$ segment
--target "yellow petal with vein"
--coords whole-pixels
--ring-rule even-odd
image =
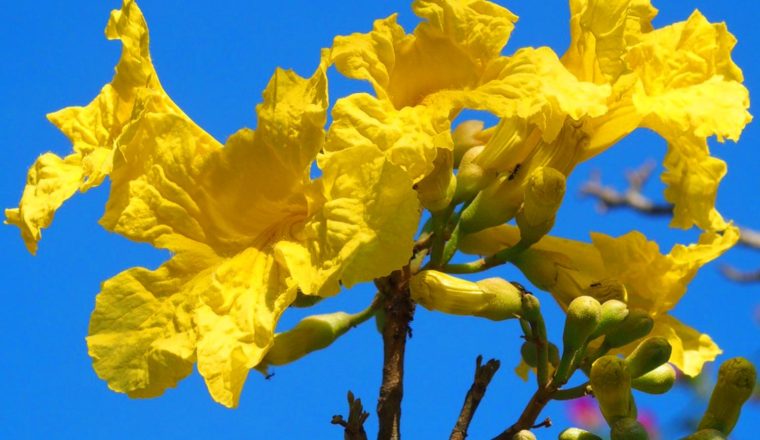
[[[132,397],[156,397],[191,373],[195,357],[196,333],[193,318],[198,299],[194,290],[203,279],[208,277],[208,267],[217,261],[217,257],[206,248],[194,246],[194,252],[179,255],[152,272],[141,267],[130,269],[105,282],[96,299],[96,306],[91,318],[87,340],[88,349],[96,373],[115,391],[126,393]]]
[[[321,200],[314,200],[315,212],[294,239],[280,242],[277,249],[303,293],[325,296],[337,294],[341,284],[349,287],[357,283],[384,276],[406,264],[412,256],[413,239],[420,216],[418,199],[412,187],[412,182],[403,170],[390,162],[380,151],[373,147],[356,147],[331,154],[322,161],[323,178],[317,182]]]
[[[285,283],[285,273],[275,261],[273,252],[251,247],[224,262],[215,268],[205,289],[199,292],[200,300],[194,318],[197,326],[198,338],[197,348],[198,370],[204,378],[212,397],[218,402],[229,407],[237,407],[244,382],[250,369],[260,362],[273,342],[275,328],[281,314],[295,300],[296,288]]]
[[[671,356],[669,361],[681,370],[687,376],[694,377],[700,373],[705,363],[714,360],[722,351],[709,335],[700,332],[684,324],[677,319],[669,315],[662,315],[655,320],[655,324],[650,336],[661,336],[666,337],[672,348]]]
[[[372,83],[378,98],[391,101],[396,108],[418,105],[429,95],[442,90],[471,88],[477,85],[488,61],[497,57],[508,39],[517,17],[502,7],[482,0],[418,0],[413,5],[414,10],[421,18],[428,19],[416,28],[413,34],[408,34],[397,24],[395,15],[376,21],[372,33],[336,37],[332,50],[332,60],[340,72],[351,78],[368,80]]]
[[[423,106],[407,107],[397,110],[387,101],[381,100],[366,94],[353,94],[336,102],[332,112],[333,119],[325,146],[326,152],[335,152],[358,146],[373,146],[383,151],[391,162],[403,168],[416,183],[432,171],[438,148],[454,148],[449,132],[450,124],[447,112],[442,113],[434,108]]]
[[[600,84],[613,83],[627,69],[622,58],[628,48],[638,42],[644,34],[652,31],[651,22],[658,10],[652,6],[649,0],[570,0],[571,16],[571,41],[570,46],[562,58],[563,64],[579,79]]]
[[[148,109],[160,109],[165,112],[182,115],[181,111],[166,95],[159,82],[151,61],[148,49],[148,32],[142,13],[132,0],[124,0],[121,10],[113,11],[106,29],[106,37],[121,40],[123,47],[121,57],[116,67],[116,74],[95,99],[85,107],[70,107],[48,115],[49,120],[61,130],[73,143],[73,153],[62,159],[49,153],[40,157],[29,172],[28,184],[18,208],[6,211],[7,222],[19,226],[28,249],[33,253],[41,236],[41,229],[49,226],[57,209],[78,190],[84,191],[100,184],[111,171],[113,152],[116,141],[135,113]]]
[[[52,221],[56,210],[70,197],[78,190],[82,182],[83,172],[80,155],[74,154],[62,158],[52,153],[47,153],[39,157],[27,174],[27,183],[19,207],[5,210],[6,223],[18,226],[21,231],[22,237],[30,253],[35,254],[41,235],[41,229],[48,227]]]

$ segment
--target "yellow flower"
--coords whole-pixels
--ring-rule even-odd
[[[584,295],[593,295],[595,286],[601,283],[622,283],[627,293],[627,302],[630,308],[643,309],[656,321],[652,335],[665,336],[674,348],[670,360],[690,377],[698,374],[705,362],[713,360],[721,351],[708,335],[699,333],[668,314],[686,292],[688,285],[701,267],[719,256],[738,241],[738,229],[730,225],[723,233],[704,232],[697,243],[687,246],[675,245],[667,255],[661,254],[656,243],[649,241],[640,233],[635,231],[617,238],[592,232],[592,244],[546,236],[518,257],[514,263],[536,287],[551,293],[562,307],[566,308],[574,298]],[[486,255],[491,255],[516,243],[519,239],[519,231],[515,227],[504,225],[463,237],[461,247],[465,252]],[[629,351],[635,347],[629,346],[622,350]]]
[[[509,57],[500,55],[518,18],[503,7],[484,0],[415,0],[413,11],[424,21],[409,35],[397,24],[395,15],[376,21],[370,33],[336,37],[330,56],[338,70],[349,78],[367,80],[372,84],[376,95],[358,94],[337,101],[333,112],[334,124],[328,135],[327,151],[335,151],[358,143],[375,145],[388,154],[392,161],[407,170],[416,183],[432,171],[437,149],[453,147],[449,132],[450,120],[463,108],[486,110],[502,118],[517,117],[529,120],[542,129],[547,140],[556,136],[568,116],[576,120],[587,114],[598,115],[604,113],[609,87],[579,81],[563,67],[557,56],[548,48],[526,48]]]
[[[519,204],[519,199],[506,202],[505,194],[519,194],[526,175],[539,166],[547,166],[546,161],[535,159],[542,156],[551,160],[550,166],[567,174],[578,164],[604,151],[638,127],[650,128],[664,137],[669,145],[664,161],[665,171],[662,177],[667,186],[664,197],[674,205],[673,227],[688,228],[695,224],[703,230],[723,230],[728,225],[714,208],[718,185],[726,171],[725,163],[709,154],[707,138],[715,134],[720,142],[727,138],[736,141],[745,125],[750,121],[748,91],[742,84],[742,73],[729,57],[735,41],[723,24],[711,24],[697,11],[688,20],[655,31],[650,23],[657,13],[648,0],[571,0],[571,44],[561,61],[577,80],[612,88],[605,103],[607,111],[570,114],[574,117],[563,121],[564,126],[537,124],[533,121],[511,118],[502,120],[477,161],[478,165],[503,174],[479,197],[489,206],[474,216],[486,218],[493,205]],[[497,225],[510,219],[496,216],[493,220],[469,226],[474,229]],[[572,83],[564,78],[562,84]]]
[[[611,1],[571,0],[571,44],[562,61],[578,79],[612,85],[613,92],[607,104],[610,110],[606,115],[588,120],[585,128],[590,138],[583,160],[598,154],[638,127],[650,128],[660,134],[669,144],[664,163],[666,169],[662,177],[667,186],[664,197],[675,205],[672,227],[687,228],[696,225],[704,230],[723,230],[727,224],[714,208],[717,188],[726,170],[725,162],[710,156],[706,138],[715,135],[721,143],[725,138],[737,141],[743,128],[750,120],[748,91],[742,84],[742,72],[733,62],[730,55],[736,41],[723,24],[711,24],[697,10],[685,21],[655,30],[650,23],[657,13],[648,0],[615,0]]]
[[[137,397],[155,397],[190,373],[195,362],[214,399],[227,406],[236,406],[248,371],[259,363],[273,344],[274,330],[281,313],[294,301],[298,290],[311,295],[335,295],[340,288],[385,275],[409,262],[419,217],[418,203],[408,175],[375,149],[359,145],[321,159],[322,178],[310,180],[310,167],[324,143],[327,102],[326,60],[310,78],[303,78],[290,71],[277,70],[265,91],[263,103],[257,107],[258,129],[241,129],[222,145],[187,118],[162,91],[148,55],[148,33],[142,14],[132,0],[125,0],[121,10],[113,12],[106,31],[109,38],[122,40],[124,48],[114,81],[85,109],[66,109],[52,117],[76,143],[68,163],[42,162],[43,173],[34,173],[19,209],[9,212],[9,220],[26,219],[19,225],[33,245],[55,209],[79,185],[94,184],[110,173],[112,189],[101,225],[132,240],[146,242],[171,251],[172,257],[157,269],[132,268],[105,282],[96,300],[87,342],[96,372],[112,389]],[[60,186],[62,181],[72,183],[65,192],[48,192],[47,188]],[[96,169],[84,164],[96,156],[101,159]],[[79,175],[79,182],[66,173]]]

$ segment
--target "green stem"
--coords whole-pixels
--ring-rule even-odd
[[[450,206],[439,212],[432,214],[432,234],[433,232],[431,247],[430,260],[427,265],[426,268],[434,269],[439,268],[443,259],[444,249],[447,238],[445,233],[449,220],[454,209],[454,206]]]
[[[350,324],[351,328],[355,327],[361,324],[374,317],[377,311],[381,304],[381,300],[378,293],[374,298],[371,304],[365,309],[361,311],[351,315],[350,320]]]
[[[579,398],[590,394],[589,386],[589,382],[586,382],[578,386],[566,389],[555,391],[552,396],[551,396],[553,400],[571,400]]]
[[[453,264],[445,265],[444,269],[447,273],[456,274],[471,274],[481,272],[496,266],[510,262],[517,258],[528,247],[519,243],[511,247],[503,250],[491,256],[467,263]]]
[[[531,326],[531,329],[537,349],[537,361],[536,370],[539,388],[545,388],[549,381],[548,365],[549,361],[548,356],[548,343],[546,329],[544,320],[542,316],[538,316],[537,320],[530,322]]]

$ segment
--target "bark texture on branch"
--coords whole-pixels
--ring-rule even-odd
[[[376,284],[384,301],[385,320],[382,331],[384,350],[384,357],[382,381],[377,408],[379,426],[378,440],[400,440],[401,401],[403,397],[403,382],[405,349],[407,337],[410,333],[410,323],[413,318],[415,306],[411,298],[409,287],[410,271],[408,266],[384,278],[376,280]]]
[[[473,384],[470,388],[467,394],[458,419],[451,433],[450,440],[464,440],[467,436],[467,431],[480,402],[484,396],[488,386],[493,377],[500,367],[500,361],[493,359],[489,360],[485,365],[482,365],[482,356],[478,356],[476,360],[476,366]]]
[[[365,412],[360,399],[355,399],[353,393],[349,391],[348,394],[349,414],[347,422],[341,415],[334,415],[330,423],[344,427],[344,440],[367,440],[367,435],[363,425],[366,420],[369,416],[369,413]]]

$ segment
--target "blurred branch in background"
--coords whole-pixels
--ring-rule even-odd
[[[595,172],[591,177],[581,188],[581,195],[594,198],[598,201],[598,210],[603,213],[611,209],[623,208],[630,209],[642,214],[650,216],[670,216],[672,212],[672,205],[668,203],[655,202],[643,194],[642,189],[651,176],[656,164],[652,161],[647,161],[637,169],[626,172],[626,178],[629,186],[622,192],[610,186],[605,186],[601,179],[601,173]],[[760,282],[760,269],[746,272],[728,265],[722,265],[721,271],[725,277],[736,282]],[[760,232],[744,227],[740,227],[740,233],[739,244],[751,249],[760,250]]]

